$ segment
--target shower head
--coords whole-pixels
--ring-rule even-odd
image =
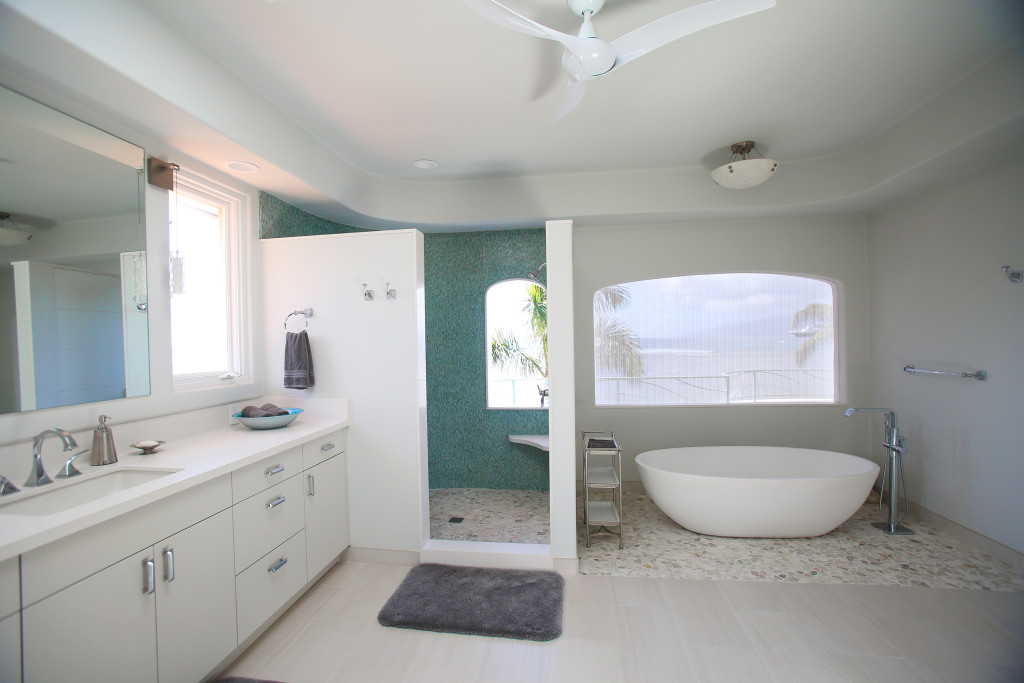
[[[546,262],[544,262],[533,271],[528,274],[529,278],[539,283],[539,275],[542,270],[546,268]]]

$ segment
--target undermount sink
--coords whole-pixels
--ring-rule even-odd
[[[21,493],[5,496],[6,500],[0,500],[0,514],[33,515],[45,515],[57,513],[139,485],[151,482],[175,472],[177,470],[142,470],[121,469],[93,476],[85,476],[64,481],[60,480],[53,484],[45,485],[42,490],[30,491],[24,488]],[[32,494],[30,497],[20,498],[24,492]]]

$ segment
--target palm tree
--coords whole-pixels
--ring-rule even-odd
[[[643,349],[635,332],[627,325],[613,315],[614,311],[631,301],[629,290],[623,285],[612,285],[595,291],[594,302],[595,313],[594,318],[595,366],[623,377],[639,377],[644,375]]]
[[[599,289],[595,294],[595,358],[599,367],[624,377],[641,377],[644,371],[643,351],[636,333],[624,323],[610,314],[630,301],[629,289],[619,284]],[[497,330],[491,344],[491,363],[504,370],[513,370],[524,376],[539,375],[544,378],[548,377],[548,328],[546,298],[546,291],[541,285],[531,285],[528,289],[523,311],[529,314],[531,333],[535,343],[531,345],[525,345],[518,340],[513,333]]]
[[[548,329],[547,320],[546,289],[537,283],[528,287],[523,309],[529,315],[531,334],[535,344],[524,345],[515,337],[514,333],[497,330],[491,344],[491,362],[502,370],[513,370],[524,376],[538,375],[548,378]]]
[[[802,367],[820,350],[833,342],[833,308],[831,304],[819,303],[812,303],[794,314],[791,325],[792,329],[791,334],[805,338],[795,352],[795,360],[798,366]]]

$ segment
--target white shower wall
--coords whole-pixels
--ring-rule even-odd
[[[352,546],[362,548],[419,552],[422,538],[422,464],[425,460],[426,426],[424,393],[425,361],[423,326],[423,236],[416,230],[390,231],[262,240],[266,395],[287,398],[348,398],[350,423],[348,446]],[[308,328],[316,379],[315,386],[307,390],[284,389],[283,380],[284,330],[281,323],[291,311],[312,307]],[[288,324],[290,330],[303,329],[304,319],[293,315]],[[375,292],[373,301],[364,300],[363,283]],[[385,283],[396,291],[396,300],[386,299]]]

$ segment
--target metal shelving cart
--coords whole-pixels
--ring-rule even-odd
[[[583,431],[584,455],[584,523],[586,530],[586,547],[591,547],[591,527],[596,525],[598,534],[602,530],[619,535],[619,548],[623,549],[622,516],[621,468],[621,450],[616,441],[612,432],[595,432]],[[591,494],[599,491],[608,493],[610,500],[591,500]]]

